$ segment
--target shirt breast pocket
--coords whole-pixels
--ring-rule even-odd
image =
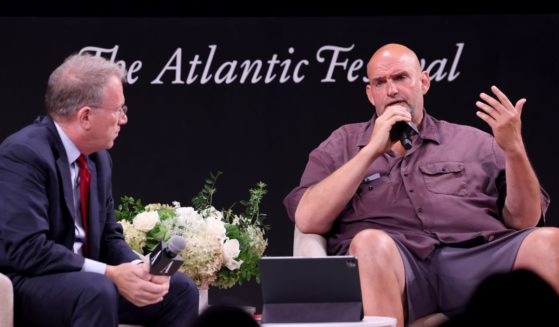
[[[388,204],[391,197],[390,186],[390,179],[386,176],[380,176],[372,180],[362,182],[353,198],[352,205],[355,211],[359,215],[370,216],[372,210],[378,210],[379,208]]]
[[[433,162],[420,165],[418,166],[423,176],[427,190],[433,193],[460,196],[467,196],[467,178],[464,164],[460,162]]]

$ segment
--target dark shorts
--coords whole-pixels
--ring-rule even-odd
[[[519,231],[485,244],[471,248],[442,247],[435,249],[431,255],[425,260],[419,260],[396,239],[396,243],[402,256],[405,269],[408,321],[413,321],[426,315],[437,312],[441,312],[449,316],[455,315],[464,310],[469,299],[479,284],[486,278],[492,274],[511,271],[519,248],[523,240],[534,228]]]

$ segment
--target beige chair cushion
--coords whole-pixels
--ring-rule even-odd
[[[5,327],[13,327],[13,304],[14,306],[13,297],[13,289],[11,281],[8,277],[0,273],[0,326]]]
[[[320,256],[327,256],[326,247],[326,239],[320,235],[316,234],[303,234],[295,225],[294,234],[293,256],[313,257]]]

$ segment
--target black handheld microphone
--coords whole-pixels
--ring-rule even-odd
[[[150,273],[154,275],[165,275],[170,276],[176,272],[184,261],[182,257],[178,254],[186,248],[186,242],[184,238],[180,236],[174,236],[167,242],[162,242],[149,254],[150,268]]]
[[[404,148],[407,150],[411,149],[412,145],[411,136],[419,134],[417,127],[413,122],[399,121],[392,126],[390,133],[390,140],[393,142],[399,140]]]

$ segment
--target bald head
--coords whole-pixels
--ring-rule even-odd
[[[430,80],[427,72],[422,72],[420,63],[416,54],[410,49],[404,45],[391,43],[383,46],[376,51],[371,58],[367,66],[367,73],[369,81],[366,87],[366,92],[369,100],[376,109],[376,111],[379,116],[383,114],[388,106],[403,106],[408,112],[412,114],[412,119],[418,126],[422,119],[424,106],[423,97],[427,92],[430,86]]]
[[[394,63],[403,64],[413,69],[417,72],[421,72],[420,62],[415,52],[403,45],[394,43],[390,43],[383,46],[376,51],[368,62],[367,69],[367,74],[370,80],[379,69],[387,68],[385,67]]]

